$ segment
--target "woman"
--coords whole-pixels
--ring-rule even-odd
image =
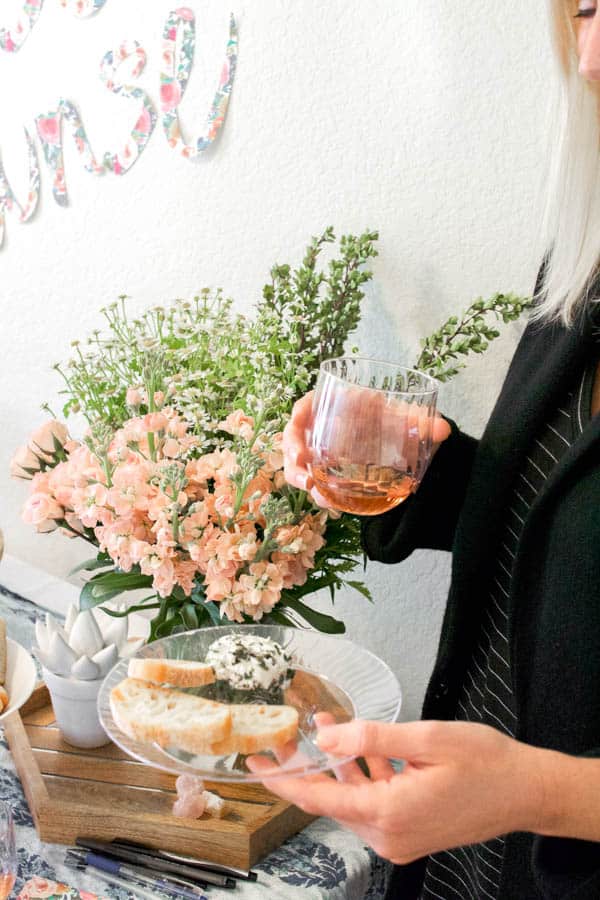
[[[600,81],[600,19],[595,0],[553,0],[553,11],[566,89],[565,125],[548,217],[551,250],[538,283],[536,311],[522,339],[486,431],[478,443],[440,419],[435,434],[440,447],[417,494],[391,513],[364,521],[363,542],[371,558],[394,563],[407,557],[417,546],[453,550],[453,575],[436,664],[423,706],[423,722],[392,725],[362,722],[320,728],[319,744],[330,753],[365,756],[371,778],[350,763],[337,773],[338,781],[328,778],[264,780],[272,790],[311,813],[335,817],[396,865],[388,896],[402,898],[498,898],[502,900],[600,898],[600,414],[600,358],[595,300],[600,294],[600,153],[597,85]],[[311,490],[305,434],[311,425],[311,398],[304,398],[296,407],[285,437],[288,477],[292,483]],[[404,772],[396,775],[388,759],[405,759]],[[256,771],[269,763],[255,760]]]

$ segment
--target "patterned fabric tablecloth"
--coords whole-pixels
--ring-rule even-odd
[[[234,892],[213,888],[207,891],[210,900],[307,900],[375,900],[383,897],[391,866],[380,859],[353,834],[342,829],[330,819],[319,819],[292,838],[254,867],[259,876],[256,883],[239,881]],[[0,798],[11,801],[15,819],[19,860],[19,874],[15,889],[15,897],[25,882],[34,875],[60,881],[119,900],[128,900],[135,895],[116,888],[107,888],[103,882],[64,866],[66,847],[41,842],[37,836],[22,788],[3,736],[0,740]],[[0,585],[0,616],[7,621],[9,635],[28,649],[33,645],[35,619],[41,615],[40,609]],[[157,900],[163,895],[156,893]]]

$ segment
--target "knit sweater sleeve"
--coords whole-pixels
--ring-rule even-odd
[[[532,863],[536,881],[545,900],[597,900],[600,896],[600,842],[568,838],[543,836],[537,835],[534,841]],[[580,755],[589,758],[600,758],[600,747],[589,751]]]
[[[417,492],[396,508],[382,515],[364,518],[362,524],[362,542],[369,559],[389,563],[395,563],[404,560],[417,548],[451,550],[456,525],[463,502],[478,442],[473,438],[461,432],[452,420],[447,420],[451,427],[451,434],[440,446]]]

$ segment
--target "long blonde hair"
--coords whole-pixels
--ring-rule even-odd
[[[555,47],[561,70],[561,93],[556,127],[556,142],[548,180],[548,195],[544,223],[544,236],[547,253],[547,262],[534,317],[549,320],[561,319],[566,324],[571,324],[583,306],[598,299],[591,291],[600,269],[600,125],[598,91],[579,75],[574,20],[577,4],[574,0],[549,0],[553,18]]]

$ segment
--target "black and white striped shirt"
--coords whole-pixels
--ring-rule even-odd
[[[458,702],[456,719],[487,724],[515,737],[517,720],[512,682],[508,637],[508,614],[513,565],[523,528],[531,505],[562,456],[581,434],[590,417],[592,390],[596,364],[587,369],[574,391],[569,392],[534,441],[511,490],[501,530],[496,558],[492,570],[478,644],[469,666]],[[428,861],[420,900],[497,900],[506,839],[499,837],[484,843],[452,849],[431,856]]]

